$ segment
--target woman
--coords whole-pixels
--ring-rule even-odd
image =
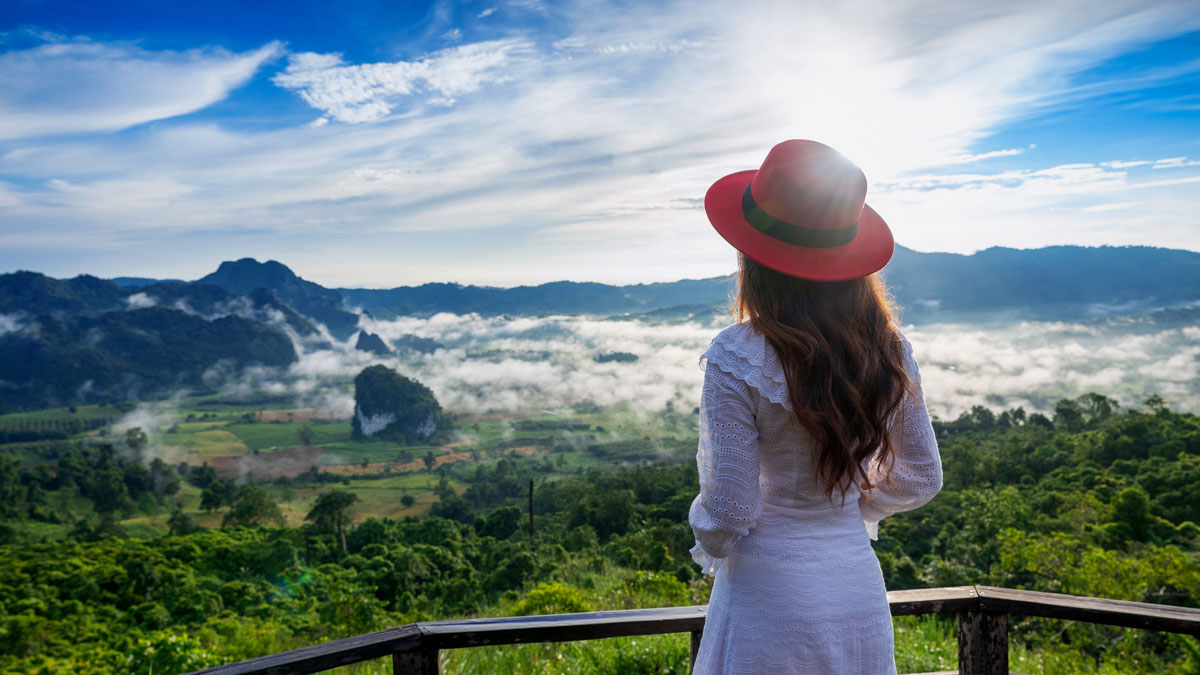
[[[827,145],[797,139],[776,145],[758,171],[742,171],[718,180],[706,195],[705,208],[714,228],[739,251],[738,294],[733,305],[738,323],[719,333],[701,359],[706,371],[700,409],[700,442],[697,457],[701,492],[691,506],[689,520],[697,539],[692,556],[715,579],[694,673],[895,673],[892,624],[880,567],[869,542],[881,517],[925,504],[941,489],[941,465],[910,346],[897,329],[883,284],[875,273],[889,261],[895,245],[886,223],[864,202],[867,182],[859,169]]]

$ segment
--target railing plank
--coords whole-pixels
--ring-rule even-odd
[[[439,649],[540,642],[556,642],[669,633],[691,633],[691,657],[694,661],[708,606],[693,606],[518,617],[487,618],[412,624],[198,671],[206,675],[301,675],[392,655],[396,673],[437,674]],[[1200,636],[1200,609],[1130,602],[980,586],[967,586],[888,592],[889,607],[893,616],[948,612],[977,616],[979,625],[964,625],[960,631],[968,636],[964,649],[982,649],[976,663],[995,661],[986,654],[1000,653],[979,636],[997,636],[1006,625],[1008,613],[1174,632]]]
[[[974,586],[962,586],[958,587],[950,587],[896,591],[888,591],[887,596],[892,616],[914,615],[944,612],[957,612],[964,609],[977,607],[979,602]]]
[[[319,672],[372,659],[385,657],[395,653],[417,649],[421,644],[423,636],[416,623],[403,626],[300,648],[288,651],[197,671],[196,675],[298,675]]]
[[[555,642],[600,639],[627,636],[699,631],[703,629],[707,606],[690,606],[682,607],[602,611],[585,613],[473,619],[468,620],[431,622],[418,624],[425,637],[425,644],[441,649],[536,642]]]
[[[991,612],[1025,615],[1179,633],[1200,636],[1200,609],[1041,592],[1009,589],[985,586],[978,586],[981,608]]]

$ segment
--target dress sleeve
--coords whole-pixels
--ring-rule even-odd
[[[934,433],[923,396],[919,371],[911,352],[911,346],[905,339],[904,344],[905,367],[913,386],[912,394],[905,394],[901,404],[889,427],[895,450],[894,462],[890,476],[886,476],[876,456],[869,462],[868,475],[873,486],[871,490],[862,492],[859,501],[861,513],[871,539],[877,539],[878,522],[888,515],[917,508],[931,500],[942,488],[942,467]]]
[[[689,509],[689,520],[697,543],[691,550],[692,558],[700,564],[705,574],[714,575],[724,564],[735,543],[749,532],[761,514],[762,504],[759,483],[758,433],[755,418],[756,402],[749,386],[710,362],[706,368],[700,406],[700,433],[697,457],[700,491]]]

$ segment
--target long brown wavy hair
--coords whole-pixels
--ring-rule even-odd
[[[878,274],[850,281],[820,282],[788,276],[766,267],[739,253],[738,289],[732,308],[738,322],[748,321],[775,348],[786,376],[789,398],[798,421],[812,436],[816,445],[816,477],[826,496],[832,501],[835,490],[844,501],[847,492],[856,482],[866,489],[873,487],[862,466],[878,448],[882,466],[890,473],[896,450],[887,431],[887,421],[897,409],[910,385],[904,366],[903,348],[895,317],[894,307],[884,283]]]

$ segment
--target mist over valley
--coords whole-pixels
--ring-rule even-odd
[[[62,281],[29,272],[0,275],[0,410],[206,395],[246,402],[264,398],[347,420],[354,413],[350,380],[365,367],[380,362],[429,386],[449,411],[465,414],[527,410],[568,410],[576,406],[625,406],[641,411],[690,410],[697,400],[701,376],[697,360],[711,338],[732,320],[728,307],[732,277],[622,287],[568,282],[507,289],[440,284],[384,290],[328,289],[299,278],[281,263],[244,260],[223,263],[217,271],[192,283],[126,278],[117,283],[84,276]],[[1048,412],[1058,399],[1098,390],[1129,407],[1156,393],[1178,410],[1200,411],[1200,309],[1200,254],[1162,249],[1057,247],[1025,251],[992,249],[970,256],[918,253],[901,248],[885,274],[896,295],[906,333],[922,366],[928,402],[933,413],[949,419],[976,405]]]

